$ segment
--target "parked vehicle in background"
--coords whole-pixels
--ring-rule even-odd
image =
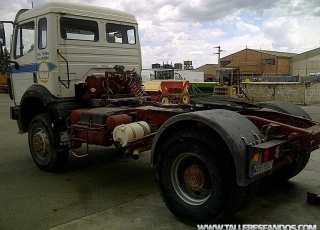
[[[181,77],[180,73],[177,72],[173,69],[143,69],[141,72],[141,76],[143,81],[162,80],[185,80],[185,79]]]
[[[318,73],[310,73],[306,76],[319,76],[320,74],[320,72],[316,72]]]
[[[145,91],[151,98],[151,100],[165,104],[174,103],[189,104],[190,102],[190,94],[189,96],[190,85],[189,81],[183,80],[154,80],[152,81],[146,81],[143,83]]]
[[[164,104],[173,103],[177,103],[188,104],[190,101],[190,97],[189,93],[190,87],[189,81],[182,79],[181,75],[173,69],[167,69],[162,68],[162,69],[141,70],[141,75],[142,79],[148,79],[143,81],[144,88],[145,92],[149,95],[152,101],[156,101]]]
[[[318,82],[320,82],[320,72],[316,72],[318,73],[309,73],[307,76],[308,80],[310,81],[312,79]]]
[[[204,72],[202,72],[191,70],[175,70],[175,72],[180,74],[182,78],[191,82],[204,82]]]

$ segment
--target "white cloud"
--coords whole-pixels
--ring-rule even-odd
[[[316,7],[313,12],[313,15],[316,16],[320,16],[320,7]]]
[[[236,24],[238,29],[240,30],[247,31],[253,33],[260,32],[260,28],[259,27],[252,24],[249,24],[244,22],[240,19]]]
[[[152,63],[160,63],[165,62],[180,63],[186,60],[192,60],[195,67],[210,63],[217,63],[216,47],[220,45],[227,52],[222,53],[222,57],[246,48],[265,49],[300,53],[319,47],[320,30],[317,23],[320,16],[319,0],[311,0],[307,1],[297,0],[256,1],[248,0],[193,0],[189,1],[181,0],[156,0],[152,1],[146,0],[121,0],[115,1],[93,0],[59,0],[77,2],[128,11],[136,15],[139,26],[144,68],[150,68]],[[16,13],[20,8],[30,8],[32,2],[35,7],[50,0],[7,0],[2,0],[0,11],[0,20],[13,20]],[[6,30],[10,33],[11,25],[6,25]]]
[[[320,31],[316,29],[310,29],[317,27],[317,21],[313,20],[307,20],[303,18],[298,19],[294,17],[279,17],[270,19],[265,22],[264,33],[265,37],[273,40],[273,45],[274,49],[280,49],[281,51],[294,52],[300,53],[311,49],[319,47],[319,41]]]

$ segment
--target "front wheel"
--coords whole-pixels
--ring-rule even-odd
[[[169,209],[175,216],[185,223],[193,225],[199,223],[210,223],[222,220],[228,215],[235,213],[241,207],[245,193],[245,188],[238,186],[236,180],[234,163],[227,157],[227,153],[212,140],[202,133],[195,130],[185,130],[177,133],[173,138],[167,140],[157,159],[156,169],[158,184],[162,198]]]
[[[162,94],[159,99],[159,102],[163,104],[169,104],[170,102],[170,100],[168,96],[164,94]]]
[[[33,159],[36,165],[41,169],[45,171],[61,171],[63,167],[66,163],[68,159],[68,155],[69,151],[67,150],[58,150],[55,146],[56,142],[55,137],[53,130],[51,126],[52,123],[49,114],[39,114],[31,121],[28,134],[28,139],[30,151]]]

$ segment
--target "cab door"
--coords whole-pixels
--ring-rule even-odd
[[[32,84],[36,82],[36,76],[37,70],[35,44],[36,44],[35,33],[35,18],[21,22],[15,26],[12,49],[11,52],[11,60],[18,62],[18,68],[11,66],[11,74],[12,88],[14,99],[15,104],[19,105],[22,97],[25,92]]]
[[[53,50],[52,50],[54,42],[52,40],[49,46],[48,39],[48,21],[47,17],[43,16],[44,17],[37,18],[37,41],[38,41],[36,49],[37,49],[36,55],[37,57],[38,72],[37,73],[37,83],[45,87],[46,88],[53,94],[52,90],[56,88],[55,85],[52,85],[52,72],[56,67],[56,65],[52,62],[54,57],[57,55],[53,55]],[[49,32],[52,32],[52,28],[51,31]],[[56,80],[55,83],[57,82]]]

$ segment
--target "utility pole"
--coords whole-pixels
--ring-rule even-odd
[[[220,54],[221,52],[225,52],[227,50],[221,50],[221,48],[219,45],[218,47],[214,47],[214,48],[218,48],[218,53],[214,53],[214,54],[218,54],[218,68],[222,67],[221,66],[220,61]]]
[[[218,69],[221,68],[220,59],[220,54],[221,52],[225,52],[225,50],[221,50],[221,47],[219,46],[217,47],[213,47],[218,49],[218,53],[214,53],[214,54],[218,54]],[[220,69],[218,72],[217,70],[217,75],[216,77],[220,80],[218,81],[222,83],[222,77],[221,73],[222,73]]]

